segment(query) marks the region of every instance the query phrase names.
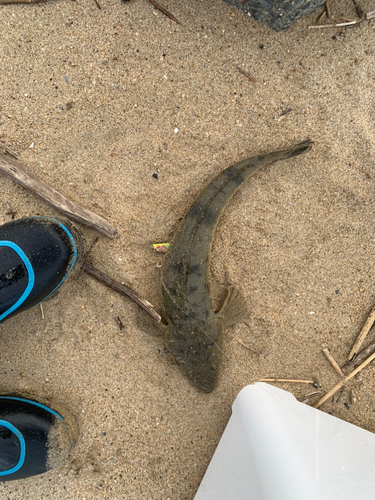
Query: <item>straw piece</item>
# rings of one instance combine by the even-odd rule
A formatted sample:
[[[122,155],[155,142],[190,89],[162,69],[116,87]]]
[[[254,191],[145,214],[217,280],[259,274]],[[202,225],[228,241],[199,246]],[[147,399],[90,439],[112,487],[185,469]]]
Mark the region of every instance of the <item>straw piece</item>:
[[[323,352],[335,370],[340,376],[344,376],[344,374],[343,372],[335,360],[332,356],[327,348],[326,348],[322,350],[324,351]]]
[[[316,384],[316,382],[311,380],[307,380],[291,379],[286,379],[270,378],[267,378],[263,379],[259,379],[258,382],[282,382],[297,383]]]
[[[43,321],[45,318],[43,308],[43,306],[41,302],[40,305],[39,303],[40,307],[42,319]]]
[[[320,399],[317,403],[313,405],[314,408],[318,408],[333,395],[348,381],[351,379],[374,359],[375,359],[375,353],[373,353],[370,357],[365,360],[360,366],[348,375],[345,377],[334,387]]]
[[[326,14],[326,10],[324,9],[319,16],[316,21],[316,23],[319,23],[323,18]]]
[[[353,25],[358,24],[363,21],[359,20],[358,21],[354,21],[341,23],[324,25],[311,25],[307,28],[312,29],[319,29],[328,28],[341,27]]]
[[[352,350],[350,352],[348,359],[350,360],[358,353],[360,348],[375,320],[375,306],[371,311],[356,341],[353,346]]]
[[[327,18],[331,18],[332,17],[330,8],[329,3],[330,2],[326,1],[325,6],[326,10]]]

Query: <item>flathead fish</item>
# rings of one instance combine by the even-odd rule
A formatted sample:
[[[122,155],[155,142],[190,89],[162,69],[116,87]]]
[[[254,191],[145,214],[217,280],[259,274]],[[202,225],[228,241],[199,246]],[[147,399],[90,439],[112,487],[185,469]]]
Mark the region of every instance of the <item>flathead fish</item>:
[[[168,323],[165,334],[167,346],[181,368],[196,387],[201,391],[208,393],[214,389],[217,383],[222,347],[222,332],[224,327],[243,319],[246,312],[246,304],[241,293],[236,289],[230,288],[225,302],[219,311],[215,312],[211,295],[209,276],[209,259],[214,230],[222,211],[234,193],[243,182],[266,164],[296,156],[308,150],[312,141],[307,140],[285,150],[259,155],[234,164],[219,174],[200,194],[187,213],[170,246],[162,273],[162,288],[165,317]]]

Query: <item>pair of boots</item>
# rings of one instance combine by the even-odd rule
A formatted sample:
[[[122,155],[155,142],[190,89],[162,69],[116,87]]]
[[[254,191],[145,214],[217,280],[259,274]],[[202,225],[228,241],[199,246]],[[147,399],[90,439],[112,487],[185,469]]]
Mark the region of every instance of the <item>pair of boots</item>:
[[[16,220],[0,226],[0,322],[41,302],[55,292],[72,270],[77,260],[81,245],[78,233],[68,222],[52,218],[40,217],[32,217]],[[63,463],[77,440],[77,424],[67,411],[59,412],[31,399],[12,394],[0,396],[0,481],[5,481],[24,478],[42,473]]]

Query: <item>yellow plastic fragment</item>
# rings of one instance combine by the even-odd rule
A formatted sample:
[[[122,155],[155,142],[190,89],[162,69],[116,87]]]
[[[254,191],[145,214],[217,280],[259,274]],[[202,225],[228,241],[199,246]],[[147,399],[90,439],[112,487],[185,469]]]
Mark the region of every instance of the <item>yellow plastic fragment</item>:
[[[166,253],[168,248],[169,248],[170,244],[168,243],[155,243],[154,245],[153,243],[153,248],[158,252],[162,253]]]

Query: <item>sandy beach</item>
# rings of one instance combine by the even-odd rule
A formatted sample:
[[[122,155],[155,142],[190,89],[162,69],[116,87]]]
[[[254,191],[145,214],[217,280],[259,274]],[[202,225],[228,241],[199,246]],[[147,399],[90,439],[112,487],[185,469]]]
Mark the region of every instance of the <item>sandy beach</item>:
[[[182,24],[170,20],[145,0],[100,0],[101,10],[93,0],[60,1],[29,5],[0,6],[2,29],[0,40],[0,142],[18,153],[20,165],[76,202],[106,218],[119,232],[114,241],[102,235],[90,254],[90,262],[108,275],[131,286],[162,312],[160,275],[164,256],[153,249],[152,243],[169,242],[185,213],[200,190],[224,168],[247,157],[277,150],[309,138],[315,143],[307,154],[268,166],[241,186],[223,213],[214,238],[211,260],[211,283],[218,309],[223,302],[229,285],[237,286],[247,298],[249,313],[245,321],[224,331],[222,371],[217,389],[210,394],[199,394],[175,364],[156,328],[148,328],[139,307],[84,274],[77,281],[74,276],[43,304],[44,320],[39,306],[1,323],[0,393],[32,395],[38,401],[67,407],[77,419],[80,431],[78,443],[64,466],[37,477],[0,484],[0,494],[3,499],[116,500],[192,500],[229,419],[234,398],[244,386],[268,377],[316,380],[323,394],[341,380],[321,351],[327,347],[342,367],[375,301],[374,235],[375,129],[375,22],[365,22],[353,28],[311,29],[323,7],[279,34],[221,0],[169,0],[164,4]],[[321,410],[375,433],[374,364],[370,364],[349,383],[338,401],[324,403]],[[18,218],[30,215],[58,215],[54,209],[9,179],[1,177],[0,224],[10,221],[9,206]],[[344,0],[330,4],[336,17],[357,18],[352,2]],[[277,384],[300,400],[313,390],[311,384]],[[79,224],[87,248],[98,233]],[[360,3],[365,13],[375,9],[373,0]],[[236,68],[240,68],[256,80],[252,82]],[[365,342],[375,340],[373,329]]]

